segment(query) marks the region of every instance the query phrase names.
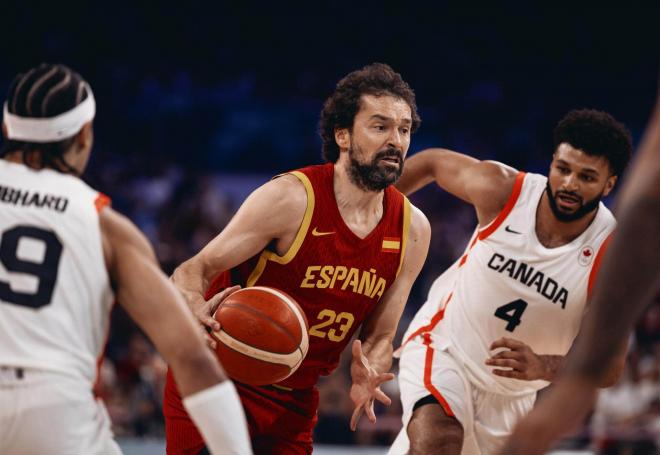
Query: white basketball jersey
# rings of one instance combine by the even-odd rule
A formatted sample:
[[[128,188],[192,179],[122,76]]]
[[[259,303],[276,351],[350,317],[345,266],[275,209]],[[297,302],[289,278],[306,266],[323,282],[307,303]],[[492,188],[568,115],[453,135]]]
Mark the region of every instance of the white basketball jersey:
[[[96,375],[96,363],[103,350],[109,322],[109,313],[114,299],[104,261],[98,212],[96,206],[104,198],[78,178],[50,170],[35,171],[23,165],[0,160],[0,365],[51,370],[78,377],[92,385]]]
[[[594,219],[587,229],[570,243],[554,248],[546,248],[537,239],[535,227],[537,206],[546,188],[547,177],[521,172],[517,177],[511,197],[499,215],[488,226],[476,230],[464,255],[434,282],[427,301],[415,317],[403,340],[424,332],[430,332],[435,346],[441,349],[448,349],[463,361],[470,380],[479,388],[496,393],[515,395],[533,392],[548,385],[546,381],[524,381],[496,376],[491,373],[493,368],[483,362],[493,354],[489,349],[492,342],[502,337],[517,339],[528,344],[536,354],[566,355],[579,330],[589,292],[602,252],[601,248],[615,227],[615,220],[610,211],[601,203]]]

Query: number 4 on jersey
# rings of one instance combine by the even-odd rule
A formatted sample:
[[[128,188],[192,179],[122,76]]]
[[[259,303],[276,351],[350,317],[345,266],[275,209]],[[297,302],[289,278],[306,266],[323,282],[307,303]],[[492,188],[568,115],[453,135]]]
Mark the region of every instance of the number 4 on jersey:
[[[513,332],[518,325],[520,324],[522,315],[528,304],[525,300],[518,299],[497,308],[494,314],[495,316],[508,322],[505,328],[508,331]]]

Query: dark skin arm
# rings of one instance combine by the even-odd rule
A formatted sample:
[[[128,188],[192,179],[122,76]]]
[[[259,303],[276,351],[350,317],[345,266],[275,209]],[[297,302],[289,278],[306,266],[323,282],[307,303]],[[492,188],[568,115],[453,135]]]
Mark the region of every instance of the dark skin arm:
[[[116,293],[116,298],[132,318],[146,333],[171,367],[177,383],[183,396],[206,389],[226,379],[226,375],[213,355],[205,346],[204,339],[199,328],[181,295],[159,268],[155,255],[149,243],[142,233],[126,218],[110,208],[104,208],[100,215],[100,224],[106,265]],[[214,298],[221,301],[227,293],[222,293]]]
[[[619,222],[618,229],[605,255],[595,287],[590,311],[585,317],[582,329],[566,362],[565,373],[552,390],[516,428],[512,436],[500,453],[533,455],[545,453],[552,442],[580,424],[592,406],[597,385],[602,381],[609,363],[616,354],[617,349],[631,333],[634,323],[648,304],[657,288],[660,268],[660,172],[660,97],[658,97],[655,108],[634,164],[627,177],[615,209]]]
[[[406,160],[403,174],[396,185],[398,189],[406,194],[411,194],[429,183],[434,182],[443,189],[475,207],[480,226],[485,226],[494,219],[504,206],[512,191],[517,171],[503,164],[491,161],[480,161],[467,155],[444,149],[427,149],[415,154],[410,158]]]
[[[450,193],[474,206],[481,226],[485,226],[493,220],[502,209],[511,194],[517,171],[500,163],[489,161],[480,161],[467,155],[444,149],[427,149],[416,154],[406,161],[403,175],[395,186],[408,195],[427,185],[433,182]],[[494,374],[505,377],[510,377],[524,380],[543,379],[552,381],[563,364],[564,356],[550,355],[537,355],[525,344],[513,339],[502,339],[494,342],[491,349],[508,348],[509,350],[498,354],[487,361],[488,365],[513,368],[513,370],[495,369]],[[613,384],[619,377],[625,362],[625,350],[608,372],[601,385],[605,387]]]
[[[498,376],[523,380],[542,380],[553,382],[557,379],[566,361],[566,356],[536,354],[527,344],[515,339],[503,337],[492,343],[490,349],[494,350],[502,348],[507,348],[495,354],[484,362],[488,365],[498,367],[491,372]],[[617,354],[611,361],[610,367],[606,370],[596,386],[600,387],[610,387],[618,381],[624,369],[627,351],[627,342],[617,348]]]
[[[563,364],[564,360],[564,356],[558,355],[541,355],[534,353],[530,346],[518,340],[504,337],[497,340],[491,344],[490,349],[493,350],[503,348],[507,349],[500,351],[485,361],[486,365],[497,367],[491,372],[495,375],[503,377],[524,380],[540,380],[553,381],[557,373]]]

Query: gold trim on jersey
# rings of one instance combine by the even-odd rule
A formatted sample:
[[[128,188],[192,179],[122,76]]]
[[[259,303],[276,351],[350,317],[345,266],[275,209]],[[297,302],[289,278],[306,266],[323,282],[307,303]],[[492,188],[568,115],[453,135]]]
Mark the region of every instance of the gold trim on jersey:
[[[288,173],[298,178],[304,186],[307,194],[307,206],[302,221],[292,245],[284,255],[280,256],[273,252],[265,250],[260,255],[257,265],[248,278],[246,284],[248,287],[253,286],[262,274],[269,260],[284,265],[289,263],[297,254],[307,234],[311,221],[315,205],[315,200],[314,191],[311,182],[305,174],[299,171]]]
[[[403,228],[401,244],[401,251],[400,262],[397,270],[396,277],[398,277],[402,267],[404,260],[409,235],[411,220],[411,206],[410,202],[407,197],[403,196],[404,201],[403,208]]]

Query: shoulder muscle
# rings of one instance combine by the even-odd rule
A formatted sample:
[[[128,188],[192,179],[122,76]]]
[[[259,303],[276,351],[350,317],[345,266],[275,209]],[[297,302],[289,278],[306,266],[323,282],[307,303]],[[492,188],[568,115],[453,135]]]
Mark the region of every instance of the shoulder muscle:
[[[142,232],[126,217],[109,207],[105,207],[99,214],[99,220],[103,243],[104,254],[106,265],[113,280],[116,276],[117,260],[125,249],[133,249],[140,254],[144,255],[155,263],[156,261],[156,256],[149,242]]]
[[[485,225],[492,221],[502,209],[505,205],[511,194],[518,171],[511,167],[501,163],[493,161],[482,161],[473,167],[470,178],[466,181],[466,191],[470,196],[470,200],[476,209],[480,225]]]

